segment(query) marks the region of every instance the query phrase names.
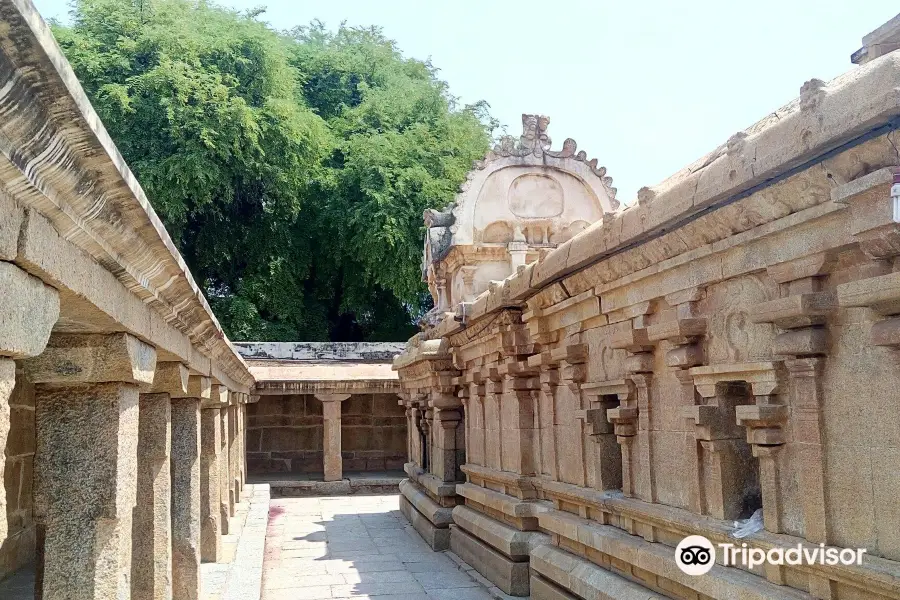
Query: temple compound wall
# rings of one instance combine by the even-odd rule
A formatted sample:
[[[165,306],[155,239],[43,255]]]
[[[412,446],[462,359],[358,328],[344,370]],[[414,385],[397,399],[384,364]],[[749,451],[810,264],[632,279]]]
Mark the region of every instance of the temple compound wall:
[[[28,0],[0,0],[0,383],[0,596],[7,597],[2,580],[21,567],[35,566],[35,598],[194,600],[200,595],[200,562],[222,560],[222,538],[241,498],[246,472],[244,457],[246,406],[254,401],[252,375],[223,332],[163,226],[96,115],[48,29]]]
[[[900,52],[877,53],[874,48],[857,68],[828,83],[813,79],[802,85],[800,96],[663,182],[640,190],[635,204],[618,206],[602,168],[587,164],[569,139],[557,153],[549,150],[545,118],[526,115],[522,140],[506,140],[472,173],[483,185],[464,189],[449,213],[427,213],[425,271],[439,307],[396,360],[409,424],[408,480],[401,484],[403,512],[435,550],[450,548],[508,594],[538,598],[809,599],[850,600],[900,598],[900,266]],[[705,576],[687,575],[675,565],[675,546],[688,535],[766,550],[804,545],[867,549],[861,564],[724,566],[722,552]],[[474,235],[464,216],[478,213],[481,202],[506,203],[536,213],[553,199],[560,215],[596,196],[603,212],[582,206],[586,228],[573,236],[525,236],[525,263],[509,261],[509,246]],[[493,167],[524,177],[575,178],[595,194],[576,195],[547,181],[523,194],[506,177],[493,186],[482,175]],[[479,262],[451,257],[485,254],[508,261],[479,292]],[[449,282],[474,272],[475,289],[445,302],[436,272]],[[742,540],[733,538],[734,522],[756,514],[763,528]],[[533,231],[528,219],[515,213],[507,222],[510,230]]]
[[[276,343],[242,342],[236,344],[257,381],[256,390],[261,400],[247,409],[247,464],[252,475],[306,475],[326,481],[343,480],[346,473],[401,471],[407,458],[405,409],[398,400],[399,378],[391,368],[392,359],[402,351],[403,343]]]

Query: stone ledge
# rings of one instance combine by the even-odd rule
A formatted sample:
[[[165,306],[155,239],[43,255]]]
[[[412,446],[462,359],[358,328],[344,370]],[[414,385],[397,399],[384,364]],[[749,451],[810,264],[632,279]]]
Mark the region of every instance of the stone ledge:
[[[220,600],[259,600],[261,594],[264,551],[269,509],[270,489],[267,484],[247,484],[244,492],[250,505],[248,514],[238,542],[234,560],[231,564],[223,591]]]
[[[529,571],[528,562],[515,562],[509,559],[483,542],[472,536],[456,525],[450,525],[450,549],[463,560],[472,566],[482,575],[501,589],[504,593],[516,596],[527,596],[529,592]]]
[[[714,598],[740,598],[744,600],[808,600],[811,596],[796,589],[771,583],[761,576],[734,568],[717,565],[704,577],[696,577],[685,574],[677,566],[674,559],[674,549],[661,543],[648,542],[612,526],[599,524],[573,515],[555,511],[539,517],[542,528],[664,579]],[[579,562],[608,573],[591,562],[553,546],[542,546],[531,552],[531,563],[538,572],[560,585],[581,595],[574,581],[568,583],[562,573],[571,571]],[[625,598],[630,596],[611,596],[615,598]],[[638,585],[645,595],[646,589]]]
[[[408,501],[404,495],[401,495],[399,499],[400,510],[414,528],[426,542],[434,551],[440,551],[447,550],[450,546],[450,530],[446,527],[437,527],[426,517],[421,513]]]
[[[530,581],[530,597],[534,600],[579,600],[577,596],[572,595],[546,580],[532,570]]]
[[[507,486],[529,492],[533,491],[533,478],[516,473],[505,471],[501,471],[472,464],[464,464],[460,468],[469,478],[484,479],[497,482]]]
[[[435,527],[445,528],[453,522],[452,513],[452,509],[446,507],[442,507],[435,502],[424,492],[417,488],[416,484],[408,480],[404,480],[398,485],[403,498],[404,498]]]
[[[418,483],[436,497],[452,497],[457,495],[456,488],[457,484],[453,482],[444,482],[434,475],[425,471],[420,467],[414,463],[404,463],[404,469],[410,479]]]
[[[527,562],[530,551],[537,546],[549,543],[550,537],[543,533],[521,531],[493,519],[465,506],[458,506],[453,509],[453,519],[454,523],[475,537],[491,546],[516,562]]]
[[[550,581],[585,598],[600,600],[663,600],[665,596],[657,595],[644,587],[597,566],[590,562],[550,545],[538,547],[532,554],[531,566],[533,570]],[[545,586],[540,588],[538,598],[556,598],[563,597],[558,590]],[[555,593],[544,596],[548,589]],[[745,596],[732,596],[743,600]],[[676,563],[672,560],[673,568]]]
[[[551,507],[532,501],[524,501],[514,497],[469,483],[456,485],[456,494],[515,518],[533,518],[546,511]]]
[[[702,535],[715,543],[734,542],[730,535],[733,527],[731,522],[694,514],[686,510],[624,497],[620,492],[603,492],[569,484],[537,478],[534,483],[542,491],[578,503],[584,503],[611,513],[639,521],[681,536]],[[884,558],[866,555],[863,565],[837,565],[825,567],[818,565],[798,567],[814,575],[863,589],[871,589],[880,593],[889,594],[896,590],[900,579],[895,562]],[[773,548],[785,548],[795,546],[799,543],[807,543],[804,539],[784,534],[775,534],[763,530],[748,538],[755,546],[767,551]],[[558,512],[567,519],[582,520],[574,515]],[[543,521],[550,513],[539,515],[539,521],[544,528]]]

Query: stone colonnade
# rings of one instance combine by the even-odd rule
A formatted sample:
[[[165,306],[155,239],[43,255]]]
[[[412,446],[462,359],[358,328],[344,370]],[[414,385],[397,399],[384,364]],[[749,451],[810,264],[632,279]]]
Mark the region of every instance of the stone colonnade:
[[[0,41],[0,164],[0,456],[13,442],[19,462],[0,461],[0,580],[33,560],[36,566],[35,597],[46,600],[131,598],[192,600],[200,597],[199,562],[221,559],[221,537],[244,485],[244,414],[255,381],[228,340],[132,173],[108,136],[47,27],[30,3],[0,1],[0,24],[5,32]]]
[[[9,396],[16,383],[15,363],[19,363],[21,376],[35,387],[34,515],[38,530],[36,598],[128,598],[156,600],[171,598],[197,599],[200,593],[200,562],[221,560],[221,540],[244,486],[243,416],[250,394],[231,391],[205,376],[192,374],[182,362],[158,362],[156,348],[128,334],[51,334],[50,327],[59,311],[55,291],[4,262],[0,264],[6,299],[18,298],[31,320],[18,326],[8,318],[0,329],[0,425],[0,448],[9,432]],[[233,423],[227,436],[222,436],[222,422]]]

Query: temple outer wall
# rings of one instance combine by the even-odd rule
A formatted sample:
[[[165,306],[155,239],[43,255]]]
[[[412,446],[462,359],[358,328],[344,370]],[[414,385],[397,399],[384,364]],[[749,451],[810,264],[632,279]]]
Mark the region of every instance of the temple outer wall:
[[[896,469],[900,417],[894,409],[900,380],[895,354],[900,345],[900,226],[895,221],[891,188],[900,170],[896,147],[900,110],[900,53],[893,51],[828,84],[813,79],[802,87],[800,98],[661,185],[640,190],[638,203],[615,213],[462,306],[410,341],[407,351],[396,360],[410,420],[410,481],[402,486],[404,513],[429,542],[440,528],[449,529],[449,546],[507,593],[542,598],[631,598],[657,594],[680,599],[734,598],[853,600],[900,598],[900,511],[896,510],[900,481]],[[719,565],[703,577],[687,576],[675,567],[674,548],[687,534],[703,535],[716,543],[732,542],[733,522],[759,510],[765,529],[742,541],[764,550],[821,544],[868,550],[860,566],[764,566],[751,571]],[[445,525],[422,479],[435,476],[434,418],[443,405],[462,410],[466,448],[463,480],[455,484],[451,522]]]

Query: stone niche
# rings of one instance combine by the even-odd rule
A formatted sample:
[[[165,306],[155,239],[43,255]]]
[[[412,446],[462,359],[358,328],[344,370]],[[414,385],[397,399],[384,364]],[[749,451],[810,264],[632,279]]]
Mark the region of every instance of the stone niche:
[[[575,140],[567,139],[560,151],[552,151],[548,131],[549,117],[523,114],[523,135],[517,140],[507,136],[481,161],[476,162],[457,198],[444,212],[429,210],[423,214],[427,228],[423,262],[423,277],[427,281],[436,308],[429,315],[431,321],[464,302],[469,302],[489,288],[491,281],[503,280],[521,267],[538,259],[541,252],[556,247],[619,208],[611,178],[595,159],[589,161],[584,151],[576,152]]]

